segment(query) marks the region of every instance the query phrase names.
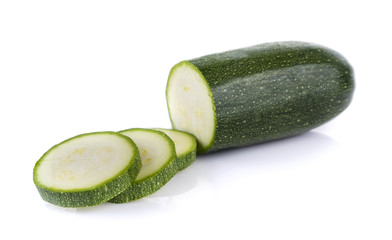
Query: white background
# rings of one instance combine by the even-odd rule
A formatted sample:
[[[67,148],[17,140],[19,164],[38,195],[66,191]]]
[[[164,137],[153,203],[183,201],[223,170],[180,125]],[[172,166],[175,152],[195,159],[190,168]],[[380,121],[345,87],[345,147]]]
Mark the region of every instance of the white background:
[[[173,239],[222,239],[230,237],[238,239],[392,239],[392,204],[391,109],[392,65],[391,8],[387,1],[220,1],[83,1],[30,1],[0,1],[0,128],[1,153],[0,239],[20,239],[27,234],[38,239],[148,239],[156,238]],[[194,164],[178,174],[158,192],[141,200],[121,205],[106,203],[95,207],[80,209],[65,209],[43,202],[33,184],[32,172],[35,162],[53,145],[75,135],[92,131],[120,130],[135,127],[170,127],[165,98],[165,85],[170,68],[179,61],[217,52],[263,43],[286,40],[297,40],[318,43],[334,49],[344,55],[355,68],[356,88],[352,105],[338,117],[306,134],[281,141],[198,157]]]

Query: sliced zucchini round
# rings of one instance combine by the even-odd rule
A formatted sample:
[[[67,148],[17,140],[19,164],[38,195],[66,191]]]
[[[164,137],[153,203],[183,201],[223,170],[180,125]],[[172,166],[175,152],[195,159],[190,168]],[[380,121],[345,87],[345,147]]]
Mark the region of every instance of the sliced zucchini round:
[[[135,128],[121,131],[119,132],[131,138],[135,142],[138,147],[142,163],[142,167],[135,180],[127,189],[115,197],[109,200],[109,202],[119,203],[123,203],[142,198],[157,191],[169,181],[177,172],[177,164],[175,150],[175,146],[172,140],[163,132],[156,130],[148,129]]]
[[[195,161],[196,157],[197,145],[196,138],[191,134],[183,131],[172,129],[164,129],[160,128],[156,130],[158,130],[163,132],[169,136],[172,140],[174,142],[176,151],[178,168],[179,171],[184,169],[189,166]]]
[[[33,180],[43,200],[59,206],[73,208],[93,206],[107,201],[128,188],[137,175],[141,167],[141,162],[137,146],[131,139],[121,134],[113,132],[94,132],[79,135],[64,141],[54,146],[45,153],[36,163],[33,172]]]

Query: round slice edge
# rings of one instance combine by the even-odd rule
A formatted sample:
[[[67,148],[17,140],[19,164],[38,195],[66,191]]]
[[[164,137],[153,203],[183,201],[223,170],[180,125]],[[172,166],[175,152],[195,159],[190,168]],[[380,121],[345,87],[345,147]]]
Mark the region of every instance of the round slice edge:
[[[191,134],[190,133],[174,129],[171,129],[157,128],[157,130],[161,131],[168,135],[171,138],[175,145],[176,153],[177,157],[178,169],[179,171],[184,169],[191,165],[195,160],[196,158],[197,146],[197,142],[195,137]]]
[[[176,174],[178,170],[175,151],[175,147],[173,141],[164,133],[160,131],[151,129],[135,128],[121,131],[119,132],[130,138],[135,142],[139,149],[142,166],[138,175],[131,185],[125,190],[114,198],[109,200],[109,202],[118,203],[123,203],[139,199],[154,193],[160,189]]]
[[[138,148],[134,142],[126,136],[113,132],[96,132],[78,135],[62,142],[52,147],[36,162],[33,172],[33,180],[43,200],[58,206],[74,208],[93,206],[103,203],[117,195],[126,189],[134,179],[140,170],[141,164]]]

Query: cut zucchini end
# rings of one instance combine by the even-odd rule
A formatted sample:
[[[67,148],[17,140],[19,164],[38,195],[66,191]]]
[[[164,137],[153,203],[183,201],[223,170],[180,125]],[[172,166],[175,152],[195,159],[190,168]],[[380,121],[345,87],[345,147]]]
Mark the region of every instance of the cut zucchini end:
[[[36,163],[33,172],[33,180],[42,198],[47,202],[64,207],[84,207],[97,205],[106,201],[117,195],[128,187],[136,176],[141,166],[138,149],[135,143],[127,137],[114,132],[94,132],[79,135],[64,141],[50,148]]]
[[[173,129],[166,129],[158,128],[157,130],[161,131],[168,135],[171,138],[175,145],[176,154],[177,156],[178,170],[182,170],[186,168],[192,164],[195,160],[196,159],[197,143],[196,138],[191,134],[190,133],[179,130]]]
[[[215,106],[211,90],[203,75],[193,64],[188,61],[184,61],[177,64],[171,69],[166,89],[166,98],[170,117],[173,128],[193,134],[197,140],[197,152],[202,153],[208,151],[212,146],[214,141],[217,123],[215,112]]]

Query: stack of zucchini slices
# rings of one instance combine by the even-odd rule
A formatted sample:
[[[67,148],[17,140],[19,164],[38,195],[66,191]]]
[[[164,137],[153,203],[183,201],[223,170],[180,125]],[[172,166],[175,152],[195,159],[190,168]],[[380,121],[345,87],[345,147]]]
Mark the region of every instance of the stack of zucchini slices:
[[[104,202],[123,203],[135,200],[149,195],[159,190],[179,171],[192,164],[196,157],[196,140],[194,136],[188,133],[171,129],[148,129],[135,128],[116,132],[98,132],[82,134],[64,141],[52,147],[35,164],[33,175],[34,182],[41,196],[45,201],[62,207],[75,208],[94,206]]]

